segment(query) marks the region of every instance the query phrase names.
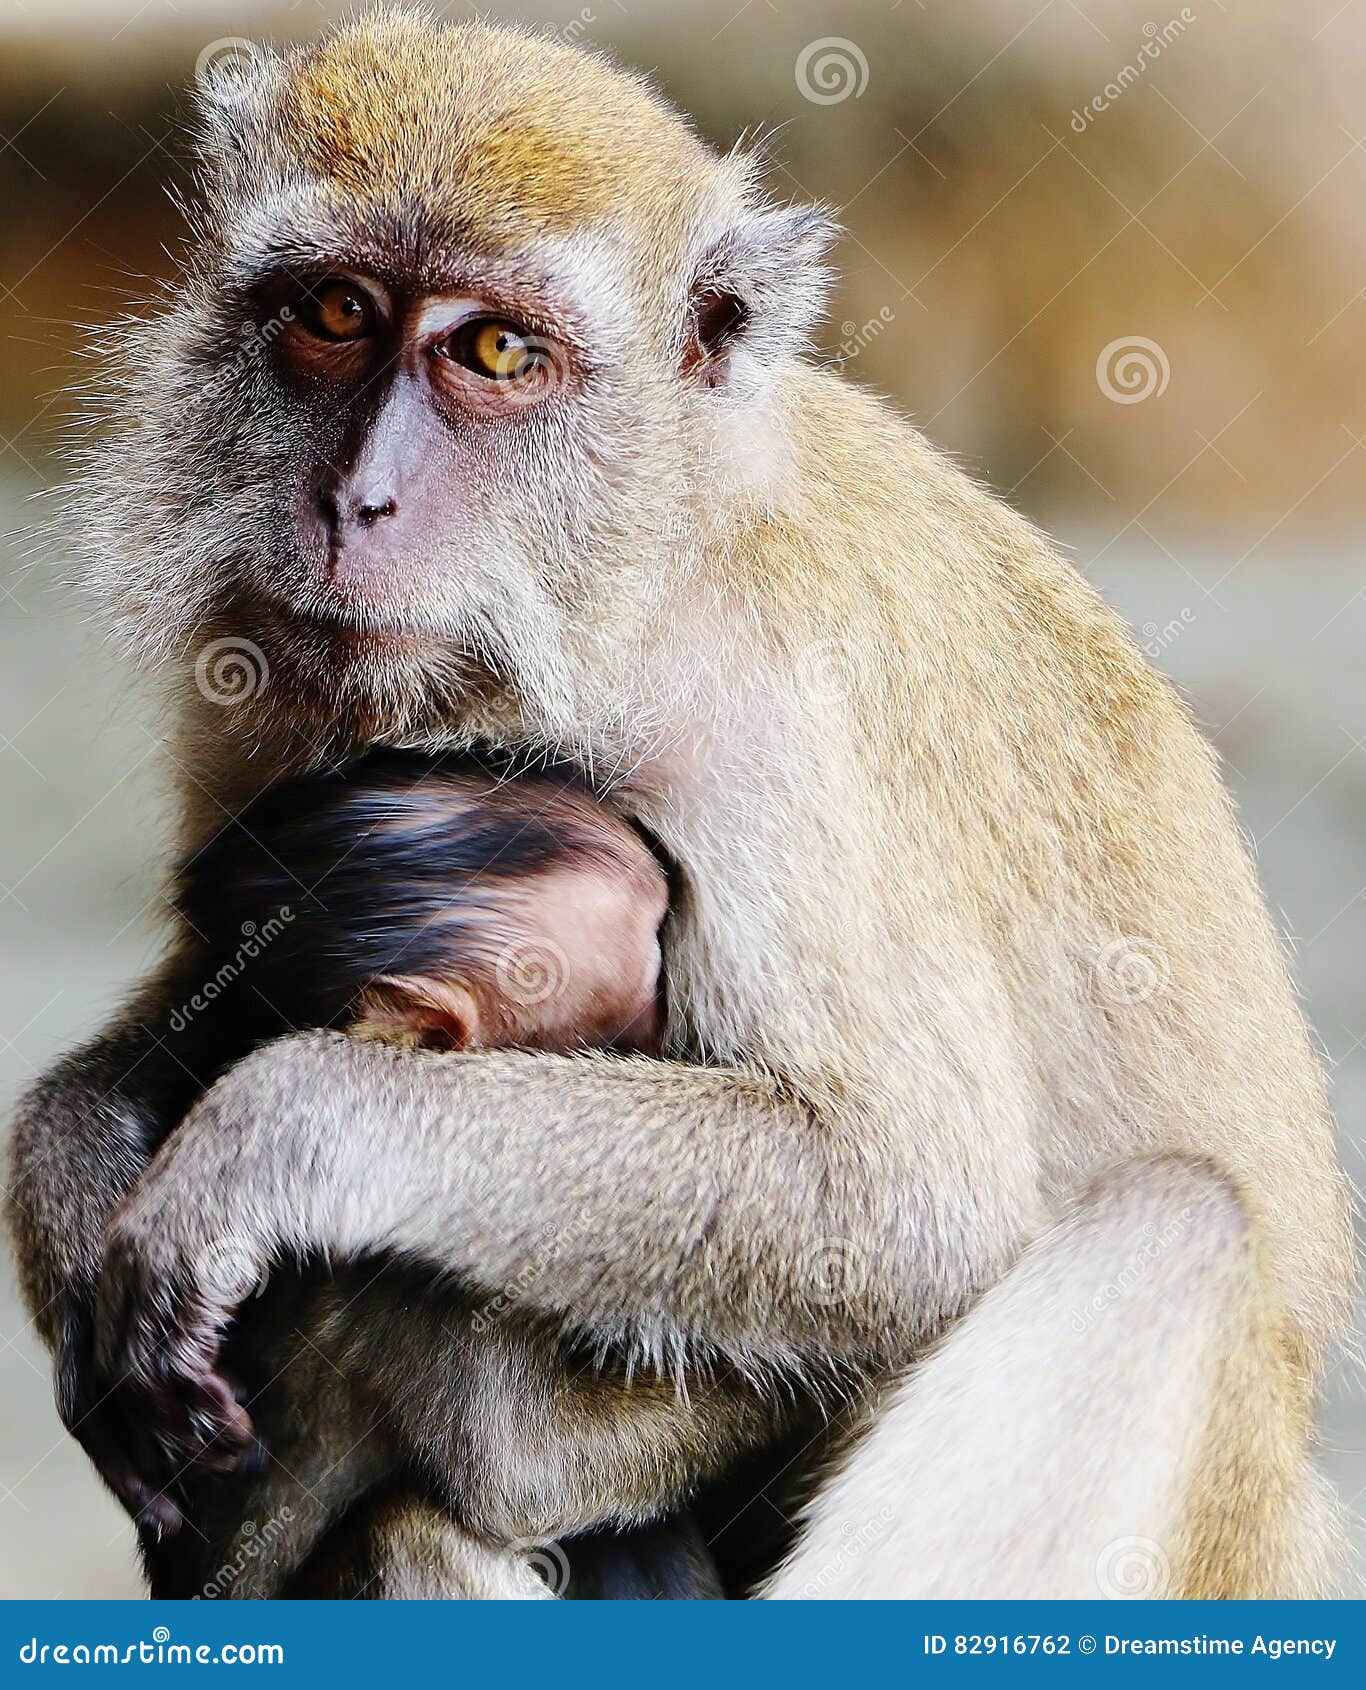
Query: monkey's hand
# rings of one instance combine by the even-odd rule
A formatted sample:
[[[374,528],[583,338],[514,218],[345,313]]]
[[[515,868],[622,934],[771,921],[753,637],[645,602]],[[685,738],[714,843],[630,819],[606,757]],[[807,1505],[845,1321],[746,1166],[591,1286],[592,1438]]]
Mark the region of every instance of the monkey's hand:
[[[94,1370],[97,1386],[118,1409],[125,1435],[119,1440],[120,1476],[104,1473],[137,1520],[162,1531],[179,1527],[178,1482],[190,1467],[225,1472],[258,1471],[265,1454],[236,1388],[219,1367],[220,1344],[235,1308],[251,1289],[257,1273],[243,1281],[238,1277],[254,1257],[240,1238],[191,1239],[194,1221],[204,1218],[202,1209],[186,1215],[169,1204],[167,1176],[156,1159],[142,1181],[116,1211],[106,1230],[104,1259],[94,1317]],[[178,1233],[173,1222],[178,1212],[189,1224]]]
[[[103,1479],[136,1522],[155,1533],[177,1529],[182,1520],[179,1503],[146,1479],[135,1454],[139,1438],[134,1424],[130,1422],[123,1393],[106,1389],[94,1364],[94,1296],[71,1288],[60,1295],[56,1312],[55,1372],[56,1402],[61,1421],[81,1445]]]
[[[140,1406],[101,1377],[94,1362],[95,1310],[104,1232],[119,1202],[132,1190],[155,1148],[185,1113],[199,1088],[196,1074],[215,1070],[235,1048],[211,1013],[195,1020],[181,1034],[167,1034],[172,1011],[204,979],[203,962],[195,951],[178,948],[105,1032],[55,1065],[18,1104],[6,1211],[19,1257],[22,1287],[36,1326],[55,1354],[55,1395],[60,1416],[120,1501],[136,1519],[153,1530],[178,1523],[179,1508],[145,1481],[138,1452],[143,1434]]]

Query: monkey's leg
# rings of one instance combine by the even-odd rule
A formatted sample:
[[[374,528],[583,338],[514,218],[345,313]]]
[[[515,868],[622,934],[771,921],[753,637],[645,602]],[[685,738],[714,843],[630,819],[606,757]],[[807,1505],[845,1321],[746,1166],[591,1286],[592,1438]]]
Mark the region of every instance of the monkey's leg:
[[[478,1520],[481,1535],[468,1534],[420,1499],[397,1504],[357,1540],[348,1520],[340,1535],[347,1544],[340,1561],[321,1552],[322,1577],[307,1577],[303,1594],[512,1598],[550,1594],[581,1600],[717,1599],[724,1595],[714,1560],[694,1518],[665,1509],[778,1417],[747,1395],[696,1385],[685,1407],[671,1382],[639,1380],[629,1388],[612,1379],[575,1380],[550,1333],[484,1335],[473,1347],[468,1400],[457,1405],[439,1377],[404,1377],[405,1410],[391,1414],[400,1440],[418,1450],[435,1494],[445,1495],[458,1520]],[[588,1522],[589,1534],[562,1541]]]
[[[180,1532],[144,1547],[153,1595],[163,1597],[388,1596],[503,1597],[561,1595],[571,1572],[579,1579],[575,1596],[715,1596],[717,1579],[700,1536],[657,1516],[689,1485],[692,1472],[715,1468],[740,1441],[771,1425],[775,1417],[755,1393],[698,1379],[684,1402],[672,1382],[642,1376],[630,1387],[597,1370],[578,1372],[553,1334],[514,1314],[488,1324],[476,1322],[467,1298],[421,1274],[367,1263],[344,1267],[325,1283],[277,1280],[260,1303],[249,1305],[230,1340],[235,1370],[254,1358],[271,1382],[248,1406],[273,1454],[267,1471],[257,1478],[210,1476],[188,1486],[188,1519]],[[635,1531],[601,1531],[589,1542],[560,1549],[556,1537],[622,1517],[651,1522]],[[410,1492],[417,1467],[444,1509]]]
[[[362,1501],[339,1525],[283,1593],[290,1597],[317,1599],[432,1600],[543,1600],[558,1596],[555,1562],[546,1556],[544,1577],[535,1552],[492,1546],[461,1530],[447,1515],[419,1497],[388,1492]]]
[[[363,1380],[350,1377],[325,1347],[329,1320],[343,1302],[354,1319],[374,1318],[388,1331],[398,1313],[388,1299],[371,1297],[359,1308],[353,1285],[349,1295],[328,1284],[299,1284],[288,1276],[271,1284],[260,1304],[251,1304],[230,1337],[234,1370],[254,1373],[267,1382],[249,1401],[250,1414],[263,1435],[269,1455],[260,1473],[203,1474],[193,1465],[181,1477],[176,1488],[184,1502],[185,1522],[173,1534],[143,1534],[143,1557],[153,1598],[276,1598],[356,1501],[392,1479],[400,1463],[382,1411]]]
[[[473,1538],[434,1504],[416,1495],[399,1477],[405,1462],[385,1402],[414,1388],[416,1356],[426,1353],[433,1363],[429,1385],[454,1416],[471,1359],[466,1310],[449,1292],[424,1303],[425,1280],[370,1265],[341,1267],[331,1279],[280,1277],[240,1318],[229,1341],[234,1365],[267,1381],[248,1404],[271,1456],[260,1475],[187,1476],[185,1525],[171,1536],[144,1539],[143,1551],[152,1597],[218,1599],[543,1597],[551,1592],[522,1559]]]
[[[798,1547],[764,1592],[771,1598],[1081,1598],[1123,1595],[1190,1597],[1300,1597],[1321,1594],[1326,1538],[1313,1519],[1315,1491],[1307,1460],[1309,1383],[1297,1363],[1293,1336],[1268,1299],[1258,1263],[1254,1223],[1224,1179],[1204,1163],[1164,1160],[1124,1166],[1102,1181],[1068,1219],[1038,1241],[889,1398],[867,1436],[817,1496]]]
[[[273,1452],[261,1475],[190,1475],[184,1487],[187,1518],[174,1535],[143,1535],[143,1556],[152,1597],[163,1599],[369,1598],[374,1599],[539,1599],[554,1594],[525,1555],[471,1537],[434,1504],[405,1490],[396,1476],[401,1461],[371,1390],[344,1375],[321,1346],[327,1339],[327,1319],[341,1299],[328,1287],[313,1332],[265,1333],[277,1356],[290,1338],[290,1355],[262,1405],[252,1402]],[[390,1330],[398,1311],[383,1297],[368,1300],[368,1316]],[[354,1321],[356,1298],[344,1299]]]
[[[445,1513],[492,1550],[532,1556],[558,1589],[566,1574],[579,1579],[577,1594],[715,1597],[718,1583],[704,1544],[676,1515],[700,1482],[726,1469],[742,1451],[773,1438],[785,1415],[768,1397],[742,1381],[693,1367],[684,1391],[675,1380],[639,1371],[633,1377],[570,1352],[554,1329],[514,1308],[493,1317],[473,1311],[469,1298],[408,1269],[345,1268],[322,1292],[309,1327],[308,1349],[381,1420],[392,1470],[421,1473],[427,1493],[445,1504]],[[338,1448],[337,1435],[316,1419],[306,1439]],[[576,1546],[561,1540],[587,1530],[596,1536]]]
[[[722,1370],[715,1377],[695,1367],[683,1388],[671,1377],[597,1366],[569,1352],[555,1329],[516,1310],[480,1321],[467,1301],[424,1283],[424,1294],[391,1292],[404,1308],[402,1323],[365,1318],[328,1333],[340,1371],[373,1391],[402,1462],[419,1471],[454,1519],[487,1543],[545,1545],[594,1528],[646,1526],[686,1505],[699,1484],[725,1470],[744,1451],[772,1439],[783,1424],[783,1410],[767,1395]]]
[[[357,1504],[334,1528],[307,1563],[280,1588],[237,1585],[227,1594],[319,1599],[432,1600],[536,1600],[561,1597],[578,1600],[643,1600],[719,1599],[724,1595],[715,1566],[697,1523],[688,1514],[623,1532],[605,1531],[563,1544],[497,1546],[464,1531],[444,1512],[417,1495],[393,1494],[391,1489]]]
[[[164,1599],[264,1599],[278,1597],[345,1515],[356,1497],[391,1475],[392,1464],[372,1461],[348,1448],[356,1429],[343,1418],[311,1451],[288,1449],[285,1459],[272,1455],[268,1470],[257,1478],[234,1474],[213,1476],[187,1485],[186,1519],[178,1531],[162,1538],[143,1537],[143,1558],[152,1597]]]
[[[145,1555],[153,1598],[258,1599],[541,1599],[558,1593],[537,1573],[535,1554],[488,1544],[463,1530],[435,1505],[390,1483],[351,1506],[350,1478],[333,1468],[294,1475],[277,1474],[244,1490],[240,1479],[219,1480],[222,1493],[217,1509],[197,1511],[175,1538],[147,1545]],[[190,1548],[183,1540],[198,1530],[209,1534]]]
[[[493,1546],[468,1534],[432,1503],[389,1482],[352,1502],[374,1473],[358,1472],[348,1460],[328,1462],[329,1446],[323,1446],[296,1472],[277,1467],[262,1479],[218,1478],[211,1499],[200,1486],[185,1523],[175,1536],[143,1543],[151,1596],[163,1599],[540,1599],[557,1593],[537,1574],[535,1559],[525,1552]]]

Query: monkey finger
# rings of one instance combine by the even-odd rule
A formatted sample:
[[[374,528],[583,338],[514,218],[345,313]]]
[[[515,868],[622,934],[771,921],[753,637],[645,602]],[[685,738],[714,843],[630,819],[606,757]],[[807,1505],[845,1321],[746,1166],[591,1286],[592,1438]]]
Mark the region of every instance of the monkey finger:
[[[150,1534],[155,1541],[177,1534],[185,1521],[180,1506],[163,1491],[156,1491],[144,1486],[139,1486],[136,1495],[129,1505],[129,1511],[138,1527]]]
[[[263,1440],[253,1435],[244,1442],[228,1446],[216,1442],[206,1446],[189,1458],[188,1464],[193,1470],[245,1477],[258,1477],[268,1469],[270,1462],[269,1449]]]
[[[221,1356],[213,1371],[213,1409],[207,1412],[202,1400],[189,1408],[189,1419],[199,1444],[193,1459],[194,1465],[218,1472],[234,1472],[245,1475],[261,1474],[269,1464],[270,1453],[252,1422],[249,1387],[229,1367],[222,1367]],[[201,1385],[201,1397],[206,1386]]]
[[[175,1293],[164,1280],[159,1281],[130,1254],[107,1256],[98,1291],[95,1314],[94,1353],[96,1366],[105,1379],[115,1384],[129,1383],[140,1389],[153,1390],[169,1372],[171,1347],[186,1340],[190,1325]]]
[[[86,1417],[75,1434],[108,1487],[138,1525],[154,1526],[158,1536],[178,1531],[183,1517],[179,1505],[168,1492],[169,1479],[158,1477],[162,1463],[143,1438],[132,1432],[132,1421],[118,1402],[106,1402],[98,1413]]]
[[[215,1370],[217,1345],[206,1322],[185,1317],[172,1298],[151,1302],[107,1279],[102,1285],[97,1327],[97,1352],[101,1365],[101,1380],[132,1406],[138,1446],[132,1465],[138,1483],[121,1487],[137,1516],[162,1528],[175,1525],[164,1502],[166,1483],[191,1466],[206,1471],[233,1472],[252,1459],[256,1441],[251,1419],[232,1388]]]
[[[108,1245],[96,1299],[94,1349],[96,1367],[108,1382],[129,1388],[145,1399],[154,1430],[193,1451],[217,1433],[244,1438],[249,1434],[249,1419],[237,1404],[231,1387],[218,1376],[216,1365],[225,1316],[210,1308],[187,1275],[151,1256],[136,1240],[117,1237]],[[194,1425],[193,1414],[202,1416],[203,1428]]]
[[[82,1445],[106,1484],[134,1521],[140,1524],[155,1522],[159,1533],[173,1532],[179,1528],[182,1518],[178,1505],[140,1470],[121,1445],[101,1435],[82,1437]]]
[[[250,1470],[260,1447],[249,1413],[239,1402],[231,1384],[198,1356],[190,1357],[178,1346],[165,1361],[155,1382],[138,1387],[147,1423],[163,1463],[179,1472],[187,1468],[224,1473]]]
[[[120,1393],[103,1386],[94,1364],[92,1311],[88,1302],[70,1296],[60,1317],[57,1347],[56,1392],[58,1411],[64,1425],[75,1437],[110,1490],[135,1520],[150,1516],[158,1522],[158,1531],[177,1530],[181,1517],[178,1507],[149,1484],[137,1461],[138,1441],[123,1411]]]
[[[217,1427],[166,1390],[154,1397],[129,1385],[117,1394],[130,1430],[122,1445],[128,1452],[117,1493],[139,1526],[160,1539],[180,1529],[184,1515],[183,1491],[187,1476],[197,1473],[229,1473],[252,1470],[249,1464],[258,1459],[259,1440],[248,1433],[241,1442],[235,1429],[229,1438],[220,1437]]]
[[[235,1471],[245,1477],[260,1477],[269,1469],[271,1459],[269,1447],[263,1439],[258,1436],[254,1436],[249,1447],[239,1456]]]
[[[202,1367],[180,1374],[177,1383],[192,1431],[200,1448],[205,1451],[218,1448],[237,1459],[255,1440],[251,1416],[228,1380],[213,1367]]]

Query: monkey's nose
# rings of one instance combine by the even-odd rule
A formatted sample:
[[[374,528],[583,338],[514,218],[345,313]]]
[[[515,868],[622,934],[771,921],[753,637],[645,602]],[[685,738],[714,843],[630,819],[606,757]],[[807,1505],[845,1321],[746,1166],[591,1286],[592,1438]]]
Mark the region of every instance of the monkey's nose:
[[[391,496],[375,502],[363,501],[355,507],[354,520],[361,529],[370,527],[383,518],[392,517],[396,512],[396,502]]]
[[[364,530],[370,528],[383,519],[395,516],[397,509],[396,501],[391,495],[375,495],[349,496],[343,492],[339,497],[325,486],[318,489],[316,497],[317,510],[334,543],[341,539],[345,528],[351,526]]]

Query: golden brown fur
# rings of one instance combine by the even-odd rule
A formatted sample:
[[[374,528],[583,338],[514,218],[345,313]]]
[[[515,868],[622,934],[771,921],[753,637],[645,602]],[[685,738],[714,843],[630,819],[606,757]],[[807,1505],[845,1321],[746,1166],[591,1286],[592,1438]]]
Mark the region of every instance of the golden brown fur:
[[[317,48],[287,81],[280,115],[281,129],[304,140],[303,161],[352,205],[381,210],[420,196],[424,209],[493,251],[522,241],[530,218],[538,229],[576,230],[625,219],[638,238],[671,229],[689,178],[711,164],[705,148],[679,125],[656,124],[657,96],[646,86],[586,52],[500,28],[416,33],[400,18],[380,16]],[[622,169],[621,145],[625,134],[633,138],[629,170]]]

